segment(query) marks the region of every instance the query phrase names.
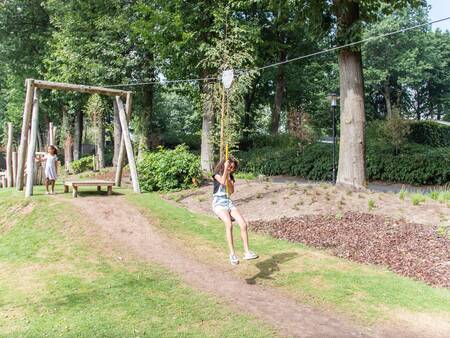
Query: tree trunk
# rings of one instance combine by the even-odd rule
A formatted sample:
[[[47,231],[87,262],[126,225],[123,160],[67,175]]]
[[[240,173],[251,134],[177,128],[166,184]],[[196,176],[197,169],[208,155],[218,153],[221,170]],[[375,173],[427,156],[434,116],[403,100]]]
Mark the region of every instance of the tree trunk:
[[[75,160],[79,160],[81,156],[82,135],[83,123],[83,117],[82,113],[79,109],[76,113],[75,117],[74,130],[74,140],[73,155],[73,159]]]
[[[144,151],[148,151],[151,147],[151,121],[153,109],[154,99],[154,85],[149,85],[144,87],[143,92],[143,108],[142,114],[140,117],[140,130],[138,150],[138,160],[139,162],[142,158]],[[151,75],[153,77],[153,71]]]
[[[279,129],[281,110],[282,112],[282,105],[283,95],[285,87],[285,80],[284,67],[285,66],[281,65],[277,67],[276,86],[274,102],[274,107],[272,111],[270,130],[271,134],[276,134]],[[282,62],[286,60],[286,53],[284,49],[281,49],[279,56],[279,61]]]
[[[105,137],[105,130],[104,126],[103,121],[99,121],[97,122],[96,133],[96,149],[97,165],[97,169],[101,169],[105,167],[104,151]]]
[[[116,102],[114,99],[114,117],[113,121],[114,137],[114,151],[113,162],[113,166],[116,168],[119,155],[122,135],[120,123],[119,113]]]
[[[63,128],[61,128],[62,133],[61,134],[61,139],[65,141],[63,141],[64,150],[64,154],[65,170],[69,172],[71,171],[71,163],[73,160],[72,153],[73,155],[73,144],[72,125],[70,117],[67,108],[63,106]]]
[[[384,88],[384,92],[383,92],[385,100],[386,106],[387,117],[388,119],[392,118],[393,112],[392,114],[391,96],[389,85],[388,83],[385,83]]]
[[[201,86],[203,105],[202,129],[201,138],[201,169],[207,172],[212,172],[214,163],[213,144],[212,140],[212,136],[214,120],[214,106],[212,98],[212,89],[211,84],[203,83]]]
[[[361,52],[343,49],[339,53],[340,95],[340,107],[341,111],[340,126],[340,137],[339,160],[337,180],[337,184],[350,187],[356,189],[362,189],[366,187],[365,164],[365,141],[364,128],[365,124],[364,91]],[[336,0],[338,23],[340,34],[347,31],[359,18],[359,5],[349,0]]]

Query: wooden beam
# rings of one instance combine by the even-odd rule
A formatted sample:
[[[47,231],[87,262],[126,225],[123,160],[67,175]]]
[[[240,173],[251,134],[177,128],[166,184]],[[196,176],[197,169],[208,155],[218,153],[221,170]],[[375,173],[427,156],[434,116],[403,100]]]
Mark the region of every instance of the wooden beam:
[[[123,103],[120,97],[116,95],[116,100],[117,106],[119,110],[119,115],[122,129],[122,133],[125,144],[128,160],[133,187],[134,192],[140,193],[140,189],[137,172],[136,164],[132,145],[130,135],[128,128],[127,114],[126,114]]]
[[[120,145],[116,168],[115,183],[116,186],[119,187],[121,186],[125,156],[125,143],[123,133],[121,135],[121,143]],[[132,97],[131,93],[128,93],[126,101],[126,106],[125,108],[128,121],[130,120],[131,116]],[[118,109],[116,100],[114,100],[114,109]]]
[[[18,156],[17,168],[16,185],[17,190],[19,191],[23,190],[24,180],[24,176],[25,162],[28,144],[28,131],[31,117],[31,113],[33,101],[34,88],[33,84],[33,80],[28,79],[26,82],[26,96],[25,100],[23,118]]]
[[[37,88],[57,90],[70,91],[93,94],[100,94],[104,95],[113,96],[126,97],[128,92],[126,91],[102,87],[81,85],[64,83],[54,82],[39,80],[34,80],[34,84]]]
[[[39,92],[37,88],[34,89],[33,107],[32,111],[31,130],[30,145],[29,143],[27,158],[27,175],[25,196],[29,197],[33,195],[33,182],[34,178],[35,156],[36,145],[37,137],[38,121],[39,115]]]
[[[13,132],[13,126],[10,122],[6,125],[8,125],[8,135],[6,153],[6,166],[7,182],[7,186],[9,187],[13,187],[13,180],[12,159],[12,152]]]
[[[13,186],[16,186],[17,168],[17,152],[15,151],[13,152],[12,153],[12,163],[13,181]]]

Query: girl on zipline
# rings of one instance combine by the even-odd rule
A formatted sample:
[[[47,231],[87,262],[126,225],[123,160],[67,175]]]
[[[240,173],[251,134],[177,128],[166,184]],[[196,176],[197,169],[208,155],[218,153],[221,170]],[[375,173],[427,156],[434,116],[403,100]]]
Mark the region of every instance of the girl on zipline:
[[[238,163],[236,159],[230,158],[228,161],[222,160],[218,163],[214,171],[213,178],[214,186],[212,207],[215,214],[224,222],[226,229],[226,236],[230,252],[230,261],[233,266],[239,264],[239,260],[235,253],[232,228],[233,229],[232,221],[236,220],[240,227],[245,253],[243,259],[248,260],[255,259],[259,257],[249,249],[247,223],[229,197],[234,191],[234,185],[235,181],[233,174],[237,169]]]
[[[57,150],[55,146],[51,144],[48,148],[47,153],[42,159],[39,159],[40,163],[45,161],[45,177],[46,175],[45,185],[47,193],[48,194],[55,194],[55,182],[57,178],[56,162],[57,160]],[[51,185],[51,193],[49,191],[49,185]]]

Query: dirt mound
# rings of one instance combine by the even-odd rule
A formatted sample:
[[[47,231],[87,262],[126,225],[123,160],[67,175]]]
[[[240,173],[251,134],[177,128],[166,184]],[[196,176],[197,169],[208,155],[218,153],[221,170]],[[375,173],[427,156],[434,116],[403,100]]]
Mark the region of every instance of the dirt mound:
[[[387,266],[393,271],[402,275],[424,281],[432,285],[450,288],[450,240],[448,232],[443,233],[434,227],[387,218],[377,215],[351,212],[347,212],[342,217],[324,216],[309,216],[285,218],[274,221],[255,221],[250,224],[254,231],[266,233],[276,238],[285,239],[294,242],[300,242],[314,247],[330,249],[337,256],[360,262]]]

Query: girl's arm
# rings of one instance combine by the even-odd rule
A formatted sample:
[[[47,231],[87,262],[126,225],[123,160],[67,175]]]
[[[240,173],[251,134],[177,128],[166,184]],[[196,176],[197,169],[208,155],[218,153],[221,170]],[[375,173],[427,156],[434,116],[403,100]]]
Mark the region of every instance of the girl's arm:
[[[229,178],[227,183],[228,187],[228,192],[230,195],[234,193],[234,181],[230,178]]]

